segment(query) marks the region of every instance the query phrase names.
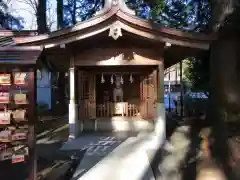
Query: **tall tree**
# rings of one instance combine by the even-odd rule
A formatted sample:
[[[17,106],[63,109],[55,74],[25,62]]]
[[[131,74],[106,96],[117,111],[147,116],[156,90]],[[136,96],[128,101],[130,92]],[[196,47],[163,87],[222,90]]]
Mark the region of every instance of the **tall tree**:
[[[47,13],[46,15],[47,9],[47,0],[17,0],[18,2],[23,3],[29,6],[32,10],[34,14],[34,16],[36,16],[37,25],[37,29],[40,34],[48,32],[49,30],[47,22]]]
[[[211,15],[211,10],[210,3],[206,0],[127,0],[127,4],[130,8],[135,10],[137,15],[141,18],[146,19],[151,19],[155,22],[162,25],[167,27],[180,29],[190,31],[205,31],[208,26]]]
[[[93,17],[94,14],[103,7],[103,0],[93,0],[89,1],[73,0],[68,0],[64,2],[64,24],[67,26],[71,26],[77,23],[88,19],[92,17]]]
[[[63,13],[63,0],[57,0],[57,28],[60,29],[64,28]]]
[[[46,8],[47,4],[46,0],[39,0],[37,6],[37,10],[36,14],[37,20],[37,24],[38,28],[37,28],[39,33],[45,33],[49,31],[47,24],[46,12],[47,8],[47,6]]]
[[[240,22],[240,9],[238,0],[220,0],[216,1],[212,0],[211,3],[212,8],[211,29],[212,32],[218,33],[217,39],[211,44],[210,51],[210,107],[209,118],[208,120],[211,124],[212,129],[212,133],[214,137],[213,151],[212,155],[218,160],[219,164],[223,164],[224,171],[227,173],[228,179],[234,179],[231,166],[229,164],[229,155],[230,153],[227,139],[228,137],[228,131],[227,127],[224,122],[225,122],[227,117],[225,112],[231,113],[240,111],[240,91],[239,78],[240,76],[239,71],[240,67],[239,60],[240,50],[239,52],[240,28],[239,24]]]

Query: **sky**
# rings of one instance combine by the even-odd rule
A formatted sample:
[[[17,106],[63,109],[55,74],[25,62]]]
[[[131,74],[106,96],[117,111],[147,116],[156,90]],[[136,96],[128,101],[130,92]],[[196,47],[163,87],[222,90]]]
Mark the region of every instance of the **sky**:
[[[24,29],[29,30],[36,30],[37,26],[36,21],[36,16],[34,15],[34,11],[32,7],[25,2],[27,2],[36,1],[34,0],[5,0],[3,1],[8,2],[9,10],[13,15],[20,16],[24,18]],[[51,30],[55,30],[56,28],[56,0],[48,0],[48,9],[47,16],[49,17],[51,24],[54,24],[51,26]],[[37,1],[39,0],[35,0]]]

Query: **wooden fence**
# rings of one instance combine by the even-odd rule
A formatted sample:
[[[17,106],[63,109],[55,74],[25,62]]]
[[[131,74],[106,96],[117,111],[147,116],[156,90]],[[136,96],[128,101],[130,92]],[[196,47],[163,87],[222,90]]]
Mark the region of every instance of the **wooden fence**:
[[[139,110],[135,104],[128,104],[127,102],[119,103],[105,102],[107,103],[102,104],[98,104],[96,107],[96,116],[99,117],[104,117],[121,116],[138,116],[139,114]]]

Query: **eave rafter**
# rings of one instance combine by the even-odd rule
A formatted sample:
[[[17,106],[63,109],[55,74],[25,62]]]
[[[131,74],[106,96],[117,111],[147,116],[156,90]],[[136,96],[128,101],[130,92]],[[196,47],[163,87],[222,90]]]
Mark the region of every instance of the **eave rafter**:
[[[96,16],[89,20],[79,23],[72,27],[57,31],[53,32],[49,35],[42,35],[29,37],[19,38],[15,38],[16,43],[20,45],[40,45],[46,48],[49,48],[59,46],[77,41],[99,34],[105,31],[109,31],[109,35],[116,40],[125,34],[122,30],[123,30],[136,35],[162,43],[170,43],[175,45],[188,47],[201,49],[205,50],[209,49],[209,45],[211,41],[215,39],[215,35],[207,35],[199,33],[189,33],[167,28],[160,27],[159,25],[150,22],[136,17],[134,11],[130,10],[127,6],[123,0],[106,0],[104,8],[101,11],[97,12]]]

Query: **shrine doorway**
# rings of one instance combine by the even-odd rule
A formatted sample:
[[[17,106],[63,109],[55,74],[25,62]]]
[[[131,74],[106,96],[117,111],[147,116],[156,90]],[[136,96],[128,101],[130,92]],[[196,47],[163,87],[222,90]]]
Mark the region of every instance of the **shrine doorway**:
[[[105,117],[122,116],[131,117],[140,116],[140,78],[139,73],[123,72],[117,73],[102,73],[96,74],[96,117]]]
[[[96,67],[85,67],[78,71],[78,75],[79,113],[79,119],[108,119],[114,117],[124,117],[123,119],[130,117],[135,119],[139,119],[154,120],[156,116],[156,105],[155,107],[157,96],[157,72],[155,66],[140,66],[100,67],[94,66]]]

